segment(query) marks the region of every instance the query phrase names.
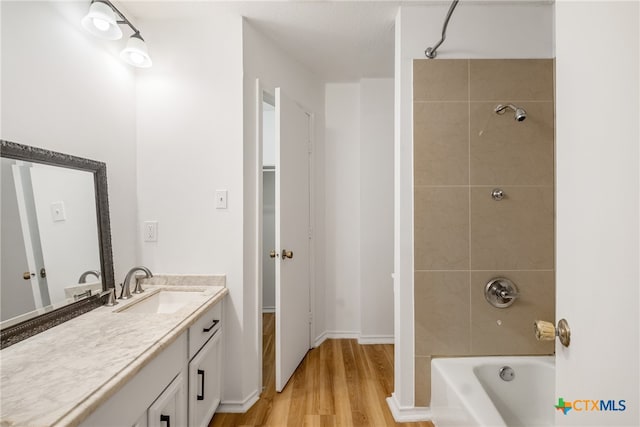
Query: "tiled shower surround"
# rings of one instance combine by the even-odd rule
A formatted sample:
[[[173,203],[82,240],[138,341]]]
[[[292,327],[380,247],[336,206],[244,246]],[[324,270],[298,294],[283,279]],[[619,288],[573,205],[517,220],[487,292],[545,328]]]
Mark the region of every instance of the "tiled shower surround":
[[[484,355],[514,355],[553,354],[554,342],[536,342],[532,322],[537,319],[555,321],[554,252],[554,112],[553,59],[457,60],[427,59],[413,61],[414,159],[415,370],[416,406],[428,406],[430,402],[430,362],[433,357]],[[486,283],[493,277],[507,277],[519,287],[520,297],[511,307],[500,309],[490,306],[483,294]],[[500,116],[493,111],[498,104],[513,104],[526,110],[528,119],[517,123],[511,110]],[[501,188],[506,196],[500,201],[492,200],[491,193],[494,188]]]

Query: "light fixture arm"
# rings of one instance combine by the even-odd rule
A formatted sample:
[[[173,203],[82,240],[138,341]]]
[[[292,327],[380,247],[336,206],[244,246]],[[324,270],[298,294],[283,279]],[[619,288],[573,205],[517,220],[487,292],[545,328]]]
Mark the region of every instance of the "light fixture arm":
[[[103,3],[107,5],[117,14],[120,19],[115,22],[121,25],[127,25],[133,32],[135,36],[143,40],[144,40],[140,34],[140,32],[126,17],[110,0],[91,0],[91,4],[95,2],[99,2]]]

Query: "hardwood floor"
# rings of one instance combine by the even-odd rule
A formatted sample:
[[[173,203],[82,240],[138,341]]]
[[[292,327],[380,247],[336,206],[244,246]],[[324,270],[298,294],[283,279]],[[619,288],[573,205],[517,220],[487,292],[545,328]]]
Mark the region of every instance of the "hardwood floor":
[[[395,423],[385,400],[393,391],[393,345],[359,345],[356,340],[327,340],[317,348],[310,350],[281,394],[275,392],[275,315],[266,313],[263,317],[263,383],[265,388],[258,402],[246,414],[216,414],[208,427],[291,426],[304,427],[397,426],[434,427],[430,422],[412,423]]]

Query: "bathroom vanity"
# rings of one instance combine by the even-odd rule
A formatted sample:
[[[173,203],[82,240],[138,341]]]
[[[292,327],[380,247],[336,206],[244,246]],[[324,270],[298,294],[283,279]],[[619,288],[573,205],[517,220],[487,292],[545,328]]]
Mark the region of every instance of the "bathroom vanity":
[[[207,426],[220,401],[221,373],[223,300],[227,292],[224,276],[156,276],[144,281],[145,292],[111,307],[101,307],[14,345],[1,351],[1,403],[0,426],[163,426]]]

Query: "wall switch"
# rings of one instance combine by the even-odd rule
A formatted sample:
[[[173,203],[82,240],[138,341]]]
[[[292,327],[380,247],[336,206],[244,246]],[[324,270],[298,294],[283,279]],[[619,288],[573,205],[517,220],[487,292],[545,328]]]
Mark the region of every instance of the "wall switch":
[[[216,209],[227,209],[227,190],[216,190],[215,194],[216,200]]]
[[[157,242],[158,238],[157,236],[158,228],[158,221],[146,221],[143,226],[144,240],[146,242]]]
[[[65,205],[63,201],[59,201],[51,203],[51,210],[52,220],[55,222],[65,221],[66,219]]]

